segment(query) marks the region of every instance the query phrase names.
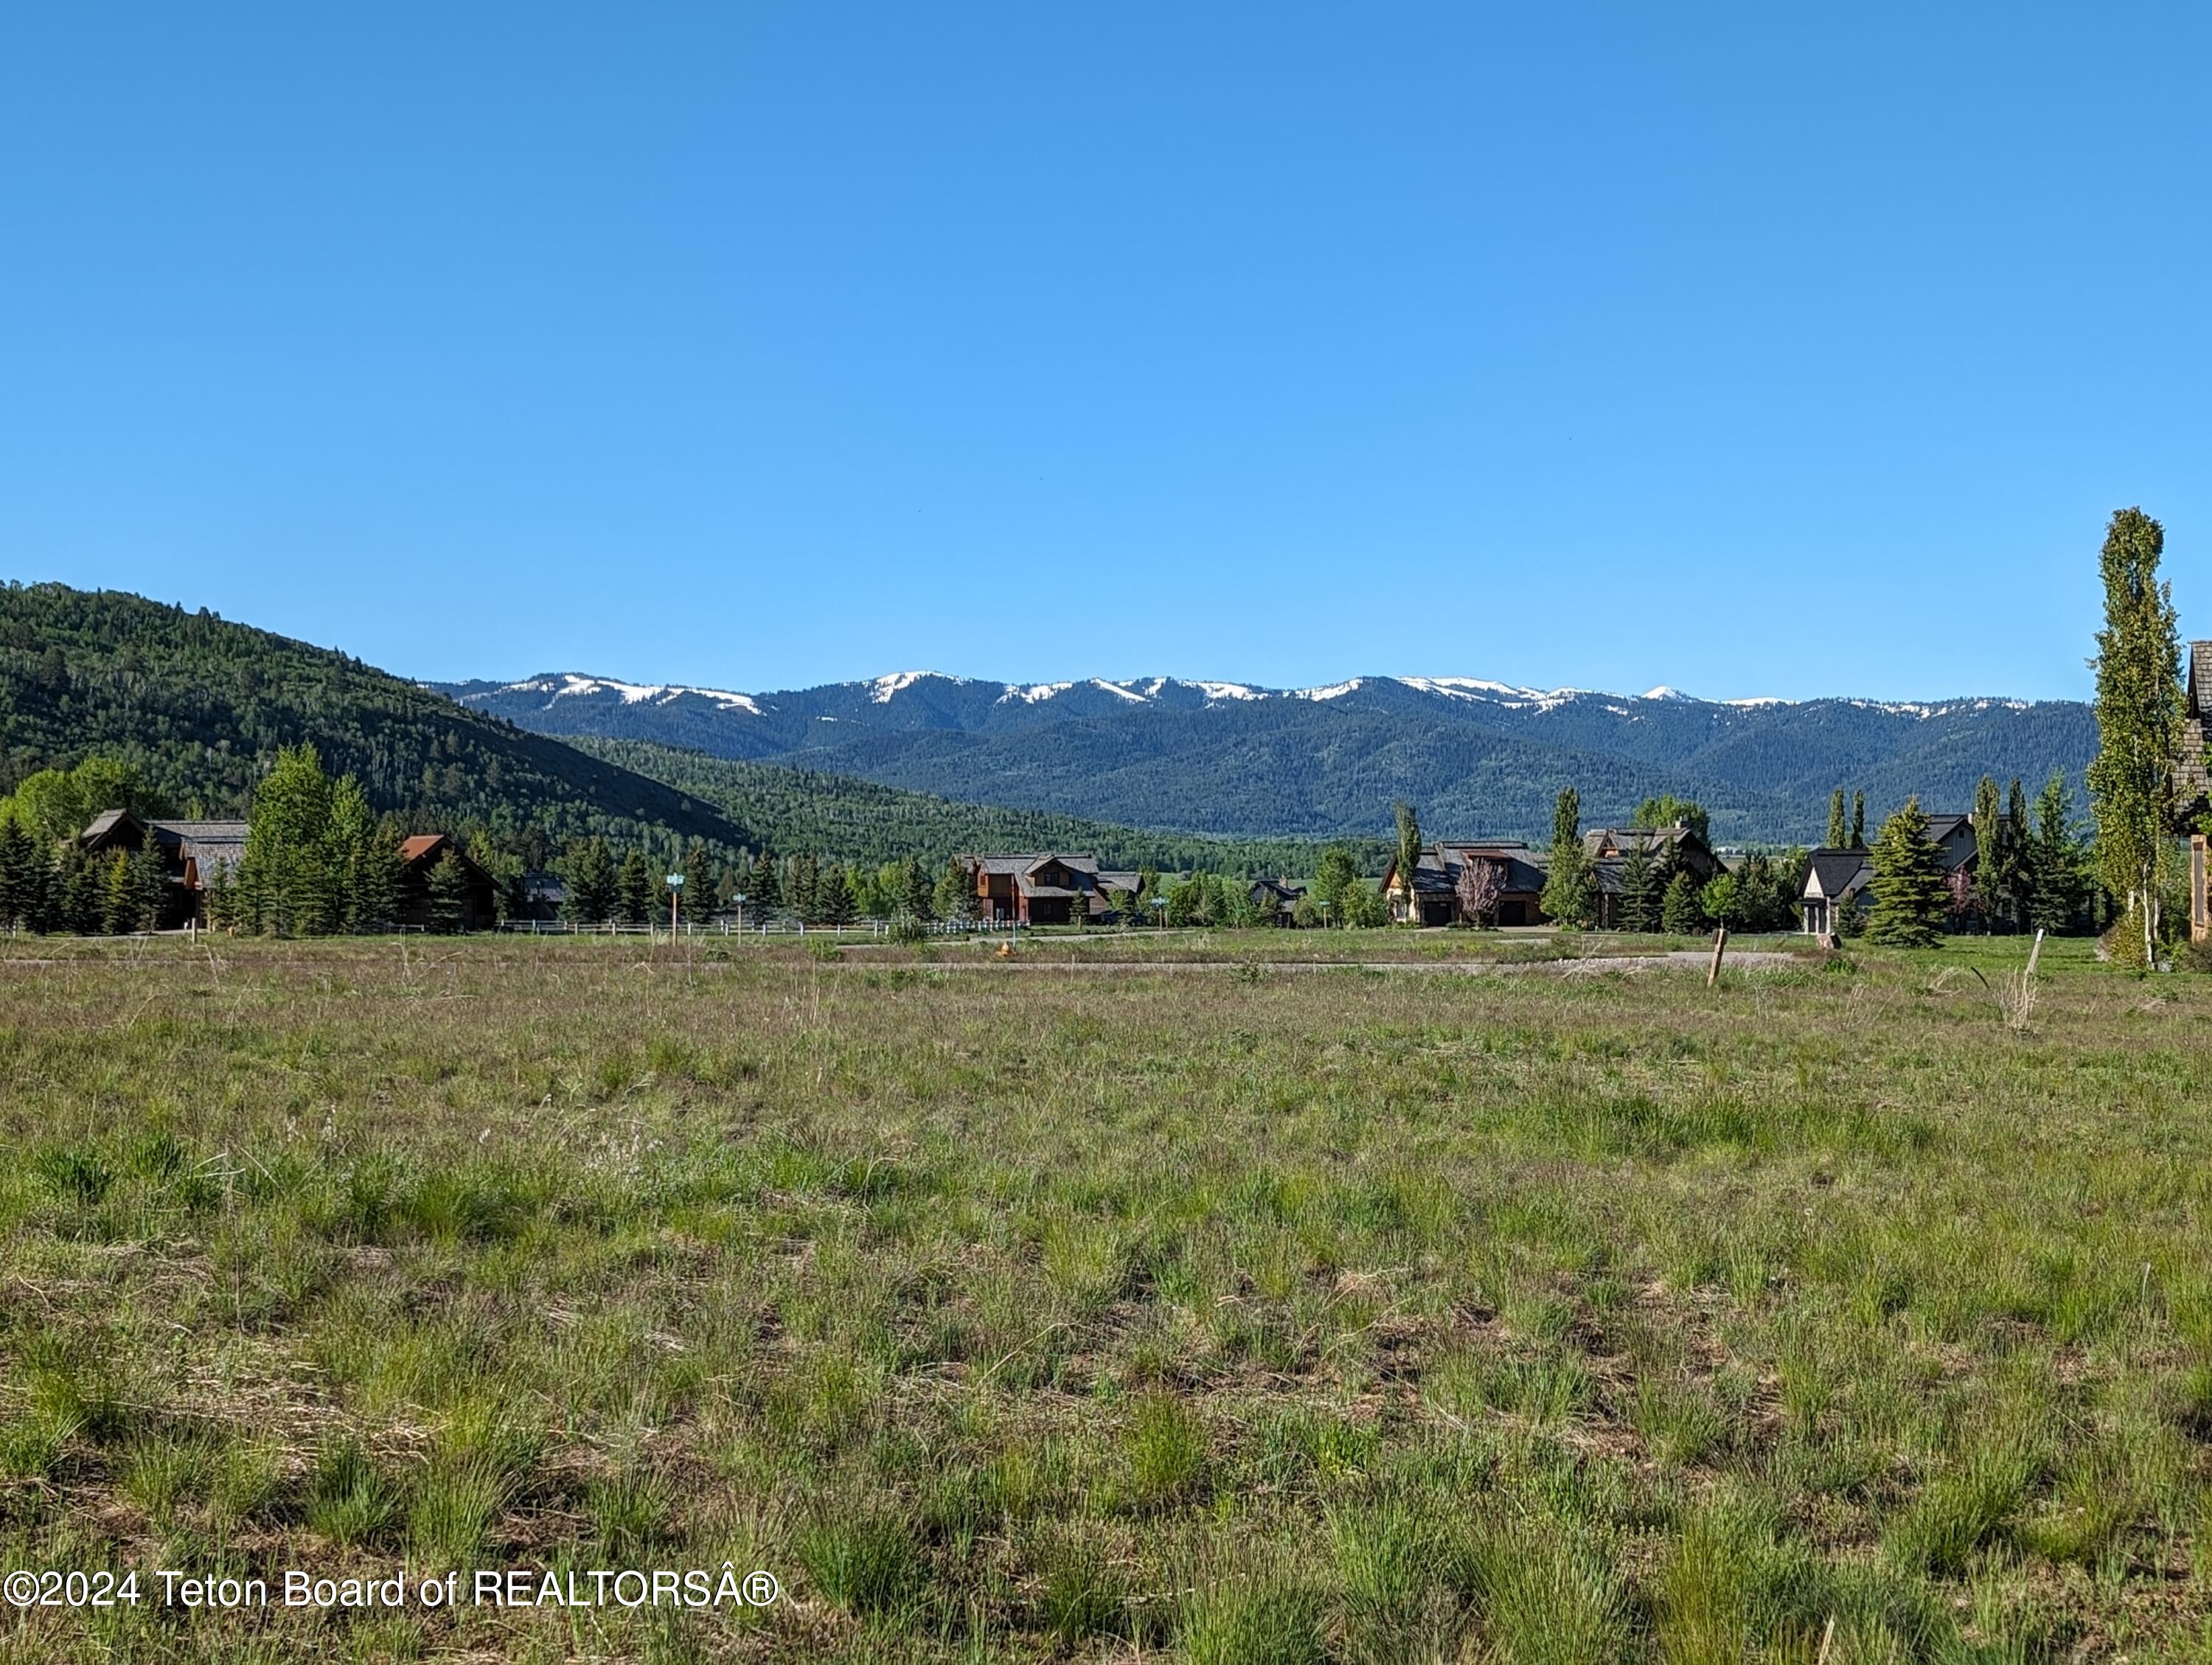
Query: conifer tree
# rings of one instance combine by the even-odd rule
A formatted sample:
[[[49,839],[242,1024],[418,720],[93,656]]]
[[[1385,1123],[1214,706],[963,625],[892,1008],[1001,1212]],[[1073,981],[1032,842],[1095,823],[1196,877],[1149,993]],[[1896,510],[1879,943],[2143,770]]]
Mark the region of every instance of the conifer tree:
[[[2063,771],[2055,770],[2036,800],[2034,835],[2027,855],[2030,927],[2055,933],[2070,928],[2081,903],[2081,855],[2069,823],[2069,795]]]
[[[583,924],[603,924],[613,915],[617,902],[617,874],[613,857],[604,839],[594,836],[578,844],[572,852],[566,877],[568,912],[574,921]]]
[[[1620,927],[1631,933],[1649,933],[1659,928],[1664,888],[1644,839],[1635,840],[1622,859]]]
[[[936,915],[949,921],[969,921],[975,918],[978,903],[972,877],[966,864],[957,858],[950,860],[936,885],[933,900]]]
[[[0,929],[10,933],[33,928],[44,914],[46,861],[40,843],[12,813],[0,813]]]
[[[933,890],[923,865],[918,859],[909,856],[902,865],[904,909],[918,921],[933,921],[937,916]]]
[[[1580,834],[1578,795],[1574,787],[1565,787],[1557,796],[1549,871],[1540,902],[1545,913],[1567,929],[1582,929],[1589,924],[1595,911],[1595,888],[1590,866],[1583,850]]]
[[[615,902],[617,919],[623,924],[641,925],[652,923],[659,915],[657,889],[649,864],[642,852],[634,848],[625,854],[618,868],[615,884]]]
[[[2160,929],[2160,880],[2166,854],[2171,773],[2184,709],[2176,618],[2168,587],[2158,580],[2164,535],[2158,521],[2131,507],[2112,515],[2100,560],[2106,599],[2106,624],[2097,635],[2095,708],[2100,746],[2087,773],[2092,808],[2096,822],[2095,857],[2105,888],[2122,902],[2124,928],[2114,936],[2115,955],[2146,965],[2154,958]]]
[[[759,854],[752,865],[750,881],[746,888],[747,901],[757,911],[764,914],[781,905],[782,898],[777,863],[772,854],[764,848]]]
[[[816,891],[821,870],[816,856],[810,853],[803,853],[792,858],[783,884],[785,905],[807,923],[817,922],[820,917],[817,904]]]
[[[1935,846],[1929,836],[1929,821],[1916,796],[1885,823],[1872,852],[1874,905],[1867,926],[1868,940],[1884,945],[1906,947],[1934,946],[1940,942],[1942,924],[1948,910],[1949,893]]]
[[[678,898],[682,918],[695,927],[706,926],[720,907],[720,881],[703,842],[693,841],[687,850],[681,870],[686,880]]]
[[[1698,935],[1706,928],[1700,889],[1692,875],[1686,868],[1674,870],[1664,891],[1662,906],[1662,928],[1669,935]]]
[[[1850,848],[1856,849],[1866,849],[1864,792],[1861,790],[1854,792],[1850,832]]]
[[[428,922],[430,931],[443,934],[463,933],[468,924],[470,881],[466,868],[455,849],[448,847],[432,866],[426,880]]]
[[[834,927],[848,923],[854,917],[855,902],[846,871],[841,865],[833,862],[819,866],[813,887],[813,907],[817,922]]]
[[[1844,848],[1847,832],[1845,818],[1845,794],[1843,788],[1838,787],[1832,793],[1830,804],[1826,844],[1832,848]]]

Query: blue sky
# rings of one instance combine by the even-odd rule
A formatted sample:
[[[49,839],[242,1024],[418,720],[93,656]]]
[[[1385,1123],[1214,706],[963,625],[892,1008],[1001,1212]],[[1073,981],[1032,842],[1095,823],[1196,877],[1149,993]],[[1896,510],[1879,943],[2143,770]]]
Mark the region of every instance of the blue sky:
[[[570,669],[755,690],[921,667],[1013,679],[1173,673],[1297,686],[1359,673],[1462,674],[1634,691],[1663,681],[1705,696],[2085,694],[2103,520],[2130,502],[2161,517],[2184,630],[2212,635],[2208,436],[2206,15],[2200,8],[853,4],[20,8],[0,25],[0,574],[143,591],[439,678]]]

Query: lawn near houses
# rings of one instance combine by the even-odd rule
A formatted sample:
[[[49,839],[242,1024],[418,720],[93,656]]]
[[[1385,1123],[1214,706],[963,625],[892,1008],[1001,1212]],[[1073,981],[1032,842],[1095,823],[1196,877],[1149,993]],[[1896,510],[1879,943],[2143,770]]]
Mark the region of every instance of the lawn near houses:
[[[0,1569],[138,1574],[137,1605],[0,1607],[4,1660],[505,1659],[1613,1661],[2212,1658],[2212,978],[2125,976],[2053,943],[2027,1027],[2008,1024],[1990,989],[2026,953],[2017,939],[1829,962],[1789,942],[1745,945],[1791,958],[1755,969],[1608,970],[1543,940],[1355,933],[1384,966],[1301,967],[1340,933],[1255,933],[1158,944],[1028,942],[1007,966],[975,952],[605,939],[6,945],[0,978]],[[772,1573],[773,1601],[542,1601],[621,1570],[722,1574]],[[287,1607],[283,1576],[391,1577],[459,1573],[457,1601]],[[266,1606],[165,1603],[158,1571],[269,1585]],[[530,1602],[474,1600],[477,1571],[522,1573]]]

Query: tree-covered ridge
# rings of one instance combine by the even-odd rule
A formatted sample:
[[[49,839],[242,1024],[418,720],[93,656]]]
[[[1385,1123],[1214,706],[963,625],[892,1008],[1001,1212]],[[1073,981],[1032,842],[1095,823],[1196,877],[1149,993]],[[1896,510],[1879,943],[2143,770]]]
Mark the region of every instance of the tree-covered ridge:
[[[1324,846],[1317,841],[1295,838],[1221,838],[1151,831],[1055,813],[980,805],[783,765],[743,763],[648,743],[579,736],[569,743],[598,758],[665,783],[695,799],[719,806],[776,852],[811,852],[842,861],[872,864],[912,857],[934,867],[954,854],[985,850],[1078,850],[1095,854],[1109,868],[1194,870],[1254,876],[1311,873]],[[1352,841],[1353,860],[1368,872],[1379,871],[1384,852],[1382,840]]]
[[[1980,775],[2040,780],[2061,768],[2075,787],[2097,742],[2090,709],[2079,702],[1970,698],[1902,705],[1847,698],[1729,704],[1662,693],[1633,696],[1417,678],[1365,678],[1304,692],[1157,679],[1026,687],[913,673],[804,690],[745,694],[653,686],[562,673],[509,684],[450,684],[456,699],[538,732],[654,741],[746,761],[780,763],[944,796],[1216,836],[1383,836],[1395,800],[1419,803],[1431,830],[1455,836],[1544,837],[1558,791],[1573,786],[1590,821],[1619,825],[1638,801],[1672,793],[1694,798],[1710,810],[1712,835],[1726,842],[1814,843],[1835,780],[1856,781],[1881,815],[1917,793],[1934,810],[1963,811]]]
[[[173,811],[189,816],[240,815],[282,748],[311,743],[333,775],[354,775],[377,811],[403,812],[419,829],[471,830],[533,855],[588,834],[663,845],[696,838],[735,849],[758,838],[722,811],[543,736],[530,734],[339,653],[125,593],[12,584],[0,587],[0,796],[35,773],[104,753],[134,763],[147,785]]]

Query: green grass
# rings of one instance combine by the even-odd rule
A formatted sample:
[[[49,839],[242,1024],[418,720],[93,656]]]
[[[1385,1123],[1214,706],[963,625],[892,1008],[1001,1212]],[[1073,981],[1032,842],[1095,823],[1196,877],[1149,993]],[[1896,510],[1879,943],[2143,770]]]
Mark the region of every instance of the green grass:
[[[244,1577],[501,1567],[771,1571],[785,1596],[764,1612],[0,1613],[0,1661],[655,1660],[1791,1662],[2212,1659],[2212,981],[2122,976],[2056,943],[2030,1027],[2014,1030],[1966,965],[2010,969],[2017,942],[1725,972],[1561,968],[1559,960],[1666,945],[1442,933],[1220,934],[1025,943],[1011,965],[962,945],[905,951],[610,940],[9,946],[0,965],[0,1568],[177,1568]]]

